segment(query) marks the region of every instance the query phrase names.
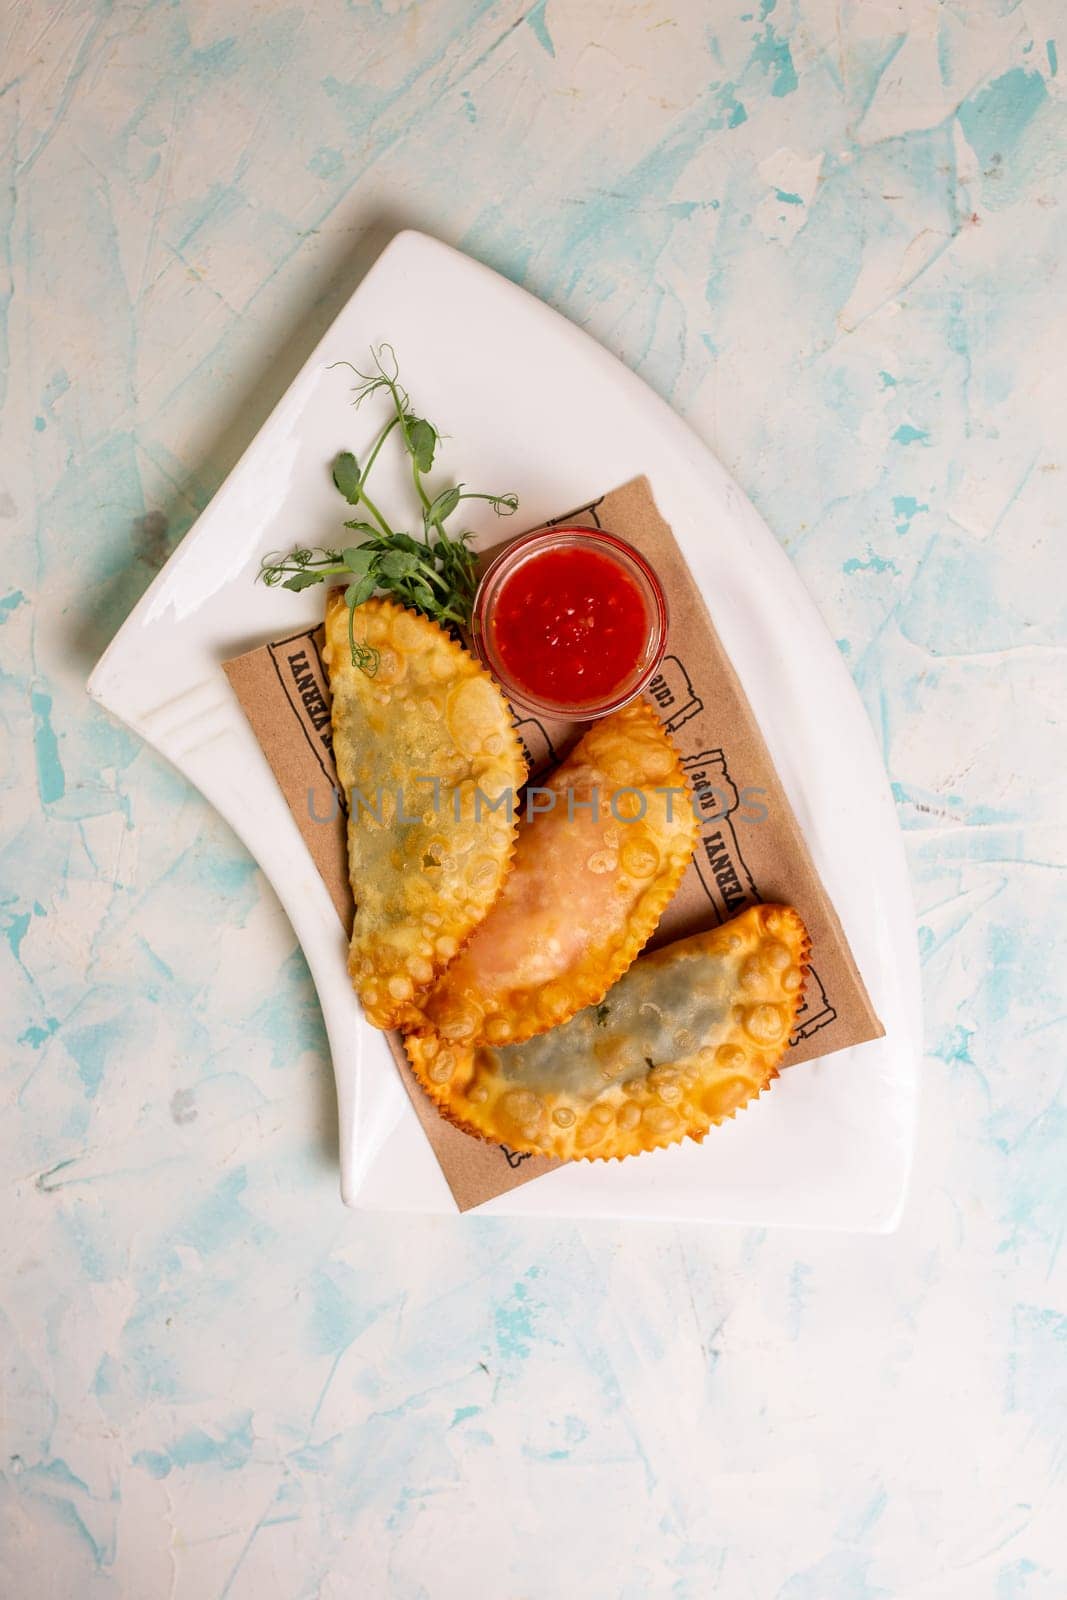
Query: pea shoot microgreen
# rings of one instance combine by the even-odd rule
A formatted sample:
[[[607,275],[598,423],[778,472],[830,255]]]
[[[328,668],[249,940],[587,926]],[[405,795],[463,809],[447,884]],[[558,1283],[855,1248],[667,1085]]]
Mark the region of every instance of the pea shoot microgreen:
[[[498,515],[511,515],[517,508],[517,496],[467,492],[462,482],[432,493],[425,480],[433,467],[441,436],[433,424],[414,413],[407,391],[402,387],[393,346],[384,344],[371,352],[375,370],[368,374],[351,367],[357,378],[353,403],[358,407],[375,394],[387,395],[392,414],[383,425],[362,467],[354,454],[344,450],[333,462],[332,480],[345,501],[358,512],[343,525],[356,536],[351,545],[325,548],[296,547],[285,556],[264,558],[259,575],[264,583],[298,592],[320,582],[343,581],[348,612],[348,632],[353,664],[372,677],[378,668],[378,652],[355,639],[355,610],[375,594],[387,594],[405,606],[423,613],[453,632],[469,627],[477,583],[476,560],[469,531],[449,532],[445,525],[465,501],[486,501]],[[396,431],[407,454],[422,526],[417,534],[395,530],[367,491],[367,480],[384,443]]]

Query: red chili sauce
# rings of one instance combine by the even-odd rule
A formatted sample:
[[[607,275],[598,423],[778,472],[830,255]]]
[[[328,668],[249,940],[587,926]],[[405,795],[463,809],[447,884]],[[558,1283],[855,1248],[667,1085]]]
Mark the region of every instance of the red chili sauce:
[[[649,621],[643,596],[635,583],[617,563],[595,550],[573,548],[546,551],[522,562],[504,582],[494,604],[490,626],[493,645],[503,667],[514,681],[538,699],[561,705],[578,705],[604,699],[631,679],[649,635]]]

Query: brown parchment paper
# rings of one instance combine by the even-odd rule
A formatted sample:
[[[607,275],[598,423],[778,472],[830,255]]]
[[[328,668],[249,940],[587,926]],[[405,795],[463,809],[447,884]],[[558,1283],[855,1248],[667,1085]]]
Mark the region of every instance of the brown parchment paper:
[[[556,521],[608,528],[633,543],[654,566],[667,595],[671,621],[666,655],[648,693],[682,758],[703,814],[698,847],[677,895],[660,923],[650,948],[717,925],[755,901],[781,901],[797,907],[812,937],[813,957],[800,1018],[784,1062],[788,1066],[878,1037],[883,1033],[830,900],[821,884],[748,703],[669,525],[660,517],[647,479],[638,478]],[[353,901],[347,875],[344,811],[336,786],[330,736],[330,693],[321,655],[322,627],[297,633],[225,662],[224,669],[276,778],[346,930],[352,925]],[[417,1086],[397,1035],[388,1035],[389,1047],[460,1211],[469,1209],[556,1166],[547,1158],[525,1156],[468,1136],[441,1118]],[[576,725],[521,716],[518,725],[533,776],[560,759],[581,729]]]

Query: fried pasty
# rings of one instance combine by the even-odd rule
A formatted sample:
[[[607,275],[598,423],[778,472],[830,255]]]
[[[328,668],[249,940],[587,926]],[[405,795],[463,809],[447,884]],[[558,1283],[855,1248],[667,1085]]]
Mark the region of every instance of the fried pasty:
[[[638,959],[610,990],[602,1004],[586,1008],[553,1031],[504,1048],[458,1046],[432,1033],[409,1035],[405,1046],[417,1077],[440,1111],[467,1131],[517,1150],[564,1159],[620,1158],[691,1138],[700,1142],[711,1128],[761,1093],[776,1076],[800,1008],[810,943],[797,911],[778,905],[751,907],[721,928],[685,939]]]
[[[655,713],[643,701],[636,701],[593,725],[541,790],[527,793],[527,818],[533,803],[538,813],[520,823],[514,862],[497,902],[423,1004],[426,1022],[443,1040],[456,1044],[510,1044],[547,1031],[603,997],[647,941],[684,875],[697,834],[691,799],[678,758]]]
[[[339,590],[327,598],[325,659],[332,693],[333,746],[339,781],[349,804],[347,837],[349,870],[356,908],[347,966],[370,1023],[383,1030],[419,1021],[418,999],[452,960],[496,899],[509,868],[515,837],[513,797],[525,779],[525,765],[507,701],[478,662],[433,621],[384,599],[373,599],[358,607],[353,621],[357,641],[373,652],[373,675],[352,664],[347,607]]]

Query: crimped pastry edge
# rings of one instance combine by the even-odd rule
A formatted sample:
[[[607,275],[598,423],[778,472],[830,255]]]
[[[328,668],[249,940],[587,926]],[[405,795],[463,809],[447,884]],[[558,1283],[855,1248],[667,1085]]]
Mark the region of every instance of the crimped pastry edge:
[[[701,1145],[713,1128],[733,1119],[768,1092],[780,1075],[781,1063],[789,1049],[789,1042],[803,1003],[805,987],[803,982],[792,998],[790,1022],[777,1058],[755,1092],[724,1115],[710,1117],[707,1126],[695,1129],[683,1126],[664,1134],[650,1136],[644,1148],[620,1152],[576,1151],[566,1156],[559,1156],[535,1143],[507,1133],[483,1129],[459,1116],[447,1094],[448,1085],[436,1085],[425,1078],[412,1054],[411,1045],[433,1031],[424,1029],[409,1033],[404,1041],[407,1058],[419,1086],[445,1119],[465,1133],[486,1143],[498,1145],[503,1143],[518,1153],[543,1156],[559,1161],[621,1161],[683,1143],[687,1139]],[[810,970],[811,939],[800,915],[793,907],[774,902],[761,902],[745,910],[761,909],[789,916],[801,932],[797,960],[806,980]],[[730,927],[728,923],[708,932],[718,932]]]
[[[689,803],[686,811],[689,827],[688,837],[684,841],[680,833],[672,843],[678,847],[679,858],[668,875],[657,878],[641,894],[628,920],[629,929],[636,923],[643,933],[635,949],[623,944],[610,962],[600,971],[582,999],[546,1019],[543,1012],[509,1035],[506,1045],[519,1044],[564,1024],[580,1011],[598,1003],[641,954],[678,890],[692,857],[700,827]],[[643,713],[671,752],[674,762],[673,777],[691,800],[692,788],[684,769],[678,748],[652,706],[643,697],[625,706],[622,711]],[[499,1044],[480,1032],[462,1044],[474,1046]],[[434,1031],[432,1019],[424,1015],[422,1031]],[[431,985],[424,997],[428,999],[435,985]],[[573,749],[560,765],[564,766],[573,753]],[[447,966],[436,982],[447,975]],[[683,852],[681,848],[683,842],[688,846]]]
[[[427,1021],[419,1006],[469,941],[501,892],[513,865],[518,835],[518,816],[513,814],[508,837],[508,847],[495,893],[478,918],[458,941],[456,951],[439,965],[428,982],[417,987],[413,995],[390,1010],[375,1005],[375,1014],[389,1020],[374,1021],[362,999],[359,986],[351,969],[351,934],[346,968],[368,1023],[381,1031],[417,1028]],[[358,609],[396,615],[405,614],[417,620],[420,625],[433,630],[452,648],[460,652],[476,669],[467,677],[486,681],[501,698],[511,717],[507,729],[517,761],[515,792],[526,780],[528,771],[515,721],[514,710],[500,686],[477,657],[438,623],[423,613],[384,597],[372,597]],[[331,729],[333,725],[333,708],[332,647],[329,635],[332,613],[347,609],[342,588],[334,587],[327,592],[324,610],[325,637],[323,659],[331,689]],[[352,889],[358,911],[358,895],[353,883]]]

